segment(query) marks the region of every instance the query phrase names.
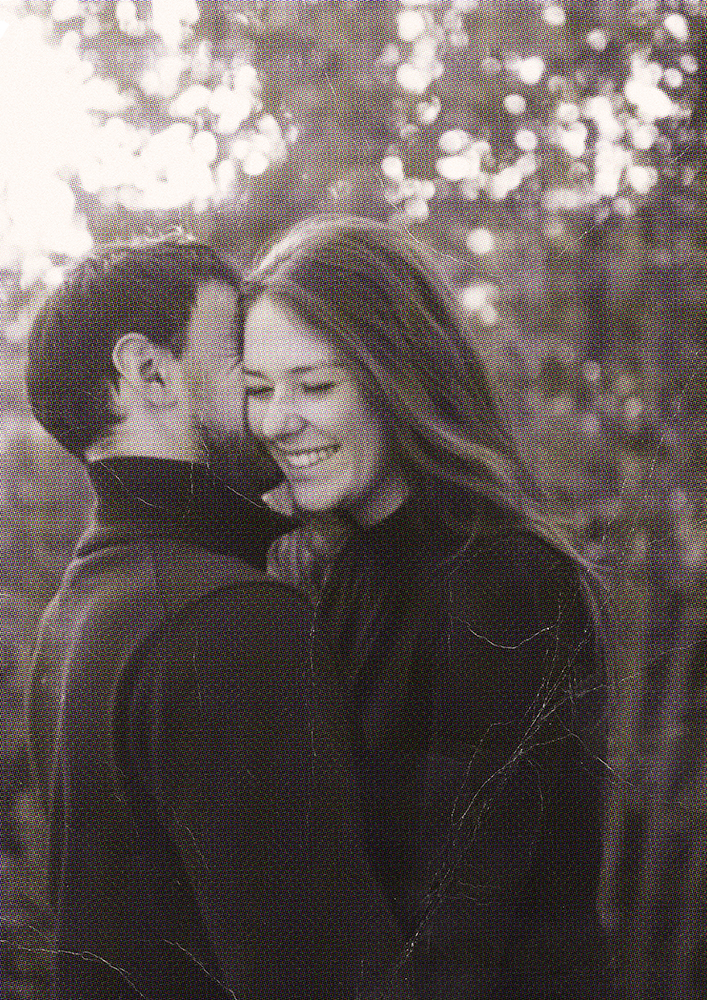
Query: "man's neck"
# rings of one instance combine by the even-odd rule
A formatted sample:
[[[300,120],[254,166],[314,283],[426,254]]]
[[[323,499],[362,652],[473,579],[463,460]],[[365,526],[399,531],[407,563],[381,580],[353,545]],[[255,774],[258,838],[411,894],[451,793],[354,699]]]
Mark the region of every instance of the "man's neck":
[[[115,427],[111,433],[87,448],[84,454],[87,463],[124,458],[141,458],[188,462],[195,464],[206,464],[207,460],[204,450],[199,448],[192,441],[166,437],[144,423],[139,426],[128,426],[123,422]]]
[[[131,456],[119,456],[90,463],[88,471],[98,499],[95,517],[96,528],[100,532],[116,530],[150,536],[186,538],[194,544],[240,558],[258,568],[265,569],[267,549],[274,539],[293,529],[292,522],[275,514],[214,474],[208,464]]]

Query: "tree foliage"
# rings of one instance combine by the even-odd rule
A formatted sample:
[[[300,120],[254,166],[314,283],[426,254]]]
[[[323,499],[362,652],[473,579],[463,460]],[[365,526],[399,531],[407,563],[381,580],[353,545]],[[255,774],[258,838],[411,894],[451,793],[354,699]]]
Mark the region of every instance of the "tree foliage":
[[[313,211],[353,212],[389,219],[428,242],[461,294],[481,348],[508,388],[512,412],[528,453],[566,507],[624,515],[636,530],[635,506],[655,495],[655,470],[669,467],[674,488],[687,494],[707,486],[699,432],[707,401],[694,374],[706,345],[704,169],[705,101],[704,15],[697,0],[613,0],[601,4],[579,0],[267,0],[16,0],[5,5],[8,26],[0,46],[23,40],[26,59],[39,54],[71,115],[62,120],[66,137],[35,178],[62,216],[22,228],[26,174],[6,157],[1,222],[9,238],[4,260],[4,328],[20,340],[36,302],[61,275],[61,266],[92,242],[180,225],[210,239],[244,264],[279,230]],[[41,137],[25,142],[27,156],[40,161]],[[692,423],[673,419],[688,399]],[[28,96],[23,110],[39,113]],[[569,470],[563,453],[577,456]]]
[[[295,220],[318,211],[356,213],[389,220],[429,244],[462,298],[477,344],[507,395],[510,412],[528,461],[549,485],[557,509],[569,516],[587,553],[614,571],[627,674],[642,660],[641,725],[625,713],[616,732],[616,761],[648,757],[663,690],[679,718],[691,694],[665,651],[691,627],[676,628],[676,607],[707,605],[707,206],[707,20],[702,0],[0,0],[0,288],[0,407],[19,408],[22,346],[30,316],[69,262],[96,243],[182,225],[247,265],[261,246]],[[6,567],[25,567],[44,597],[56,582],[54,521],[64,541],[78,528],[51,489],[48,504],[32,503],[29,494],[46,491],[40,470],[64,468],[61,479],[82,512],[89,496],[49,448],[24,427],[20,442],[5,450],[10,484],[30,483],[24,499],[5,484]],[[622,838],[642,811],[617,799],[609,857],[620,863]],[[647,856],[675,832],[654,822]],[[704,921],[689,917],[685,941],[701,935]],[[644,952],[655,942],[654,925],[642,936]],[[685,763],[673,746],[671,777]],[[659,877],[647,893],[654,905],[661,884]]]

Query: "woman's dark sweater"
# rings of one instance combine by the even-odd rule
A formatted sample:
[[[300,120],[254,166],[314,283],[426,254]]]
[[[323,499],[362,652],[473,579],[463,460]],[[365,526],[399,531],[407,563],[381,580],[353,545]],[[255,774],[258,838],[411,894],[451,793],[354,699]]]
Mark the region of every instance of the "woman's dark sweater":
[[[570,560],[518,522],[503,518],[483,519],[472,537],[455,532],[440,520],[419,516],[408,503],[374,528],[354,530],[332,564],[318,602],[321,618],[347,669],[346,686],[356,749],[363,832],[378,878],[403,929],[415,969],[416,995],[425,1000],[463,998],[601,998],[609,995],[605,949],[595,904],[601,852],[606,700],[606,684],[600,644],[577,569]],[[303,533],[279,541],[270,556],[273,571],[302,585]]]

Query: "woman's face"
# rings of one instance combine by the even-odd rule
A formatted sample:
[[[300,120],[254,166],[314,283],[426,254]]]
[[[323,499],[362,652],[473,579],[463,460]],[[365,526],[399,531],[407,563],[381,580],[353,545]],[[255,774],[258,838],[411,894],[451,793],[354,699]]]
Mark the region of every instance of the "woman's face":
[[[299,319],[286,305],[263,294],[250,309],[245,320],[242,367],[245,381],[247,422],[251,431],[267,448],[289,482],[294,500],[299,509],[313,513],[346,509],[362,524],[375,523],[388,515],[402,502],[407,492],[401,476],[397,475],[388,436],[381,421],[363,393],[344,358],[314,329]]]

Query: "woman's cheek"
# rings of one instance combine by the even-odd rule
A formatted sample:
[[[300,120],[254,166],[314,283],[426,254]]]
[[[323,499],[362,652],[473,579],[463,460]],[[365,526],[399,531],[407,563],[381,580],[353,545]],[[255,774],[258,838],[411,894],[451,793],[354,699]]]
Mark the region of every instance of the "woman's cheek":
[[[360,434],[362,429],[357,407],[353,404],[349,393],[343,391],[341,394],[322,401],[318,408],[318,420],[321,426],[329,431],[333,437],[340,439],[354,437]]]

